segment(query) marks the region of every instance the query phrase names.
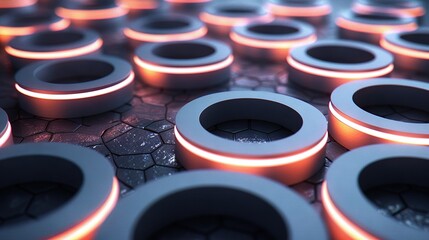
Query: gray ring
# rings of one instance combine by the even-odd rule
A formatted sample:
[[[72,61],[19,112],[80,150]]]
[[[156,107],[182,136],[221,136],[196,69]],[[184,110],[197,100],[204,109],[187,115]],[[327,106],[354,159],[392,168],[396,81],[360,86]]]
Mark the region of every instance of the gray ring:
[[[181,173],[149,183],[138,190],[132,195],[122,200],[102,226],[95,239],[147,239],[154,233],[169,224],[187,218],[200,215],[226,215],[240,218],[261,226],[278,239],[327,239],[327,234],[319,215],[299,196],[287,188],[276,183],[256,176],[226,172],[205,170]]]
[[[415,146],[395,144],[380,144],[364,147],[353,150],[340,156],[330,167],[326,177],[326,181],[328,193],[332,201],[338,210],[349,220],[355,224],[360,228],[378,239],[389,239],[393,240],[408,239],[428,239],[428,232],[411,228],[399,222],[393,218],[385,216],[379,212],[363,193],[364,190],[381,185],[396,183],[414,184],[418,185],[425,184],[428,188],[427,174],[429,170],[429,148],[421,146]]]
[[[1,108],[0,109],[0,140],[5,135],[9,124],[10,124],[9,122],[7,113]],[[0,149],[2,147],[10,146],[9,145],[13,144],[13,137],[11,133],[10,135],[3,144],[4,145],[0,145]]]

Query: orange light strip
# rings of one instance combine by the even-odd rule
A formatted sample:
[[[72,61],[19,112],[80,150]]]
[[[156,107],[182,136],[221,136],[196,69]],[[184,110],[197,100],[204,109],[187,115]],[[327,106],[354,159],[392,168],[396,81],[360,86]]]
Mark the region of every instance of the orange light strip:
[[[165,0],[166,2],[175,3],[202,3],[209,2],[212,0]]]
[[[79,56],[91,53],[96,51],[100,49],[104,42],[100,39],[97,39],[96,41],[86,46],[78,48],[60,51],[50,52],[33,52],[20,50],[13,48],[10,46],[5,46],[5,51],[9,54],[16,57],[28,59],[41,59],[45,60],[67,58]]]
[[[129,38],[140,41],[151,42],[159,42],[176,41],[180,41],[191,40],[203,37],[207,34],[207,30],[206,26],[201,28],[194,31],[184,33],[172,34],[150,34],[138,32],[133,30],[129,28],[124,29],[124,34]]]
[[[53,240],[70,240],[83,239],[87,236],[95,231],[104,221],[108,216],[115,206],[117,202],[119,193],[119,185],[117,179],[114,177],[111,191],[107,199],[99,209],[87,218],[77,225],[70,229],[60,234],[48,239]]]
[[[391,64],[384,68],[378,70],[362,72],[345,72],[325,70],[308,66],[300,63],[293,59],[292,57],[288,56],[287,59],[288,64],[289,64],[293,67],[307,73],[325,77],[340,78],[353,80],[356,79],[365,79],[378,77],[383,76],[392,72],[394,67],[393,64]]]
[[[360,125],[354,122],[349,120],[341,115],[340,113],[336,111],[331,102],[329,104],[329,109],[332,115],[337,119],[348,126],[356,130],[366,134],[369,135],[379,138],[394,142],[409,144],[420,145],[429,145],[429,138],[425,138],[411,137],[394,134],[382,132],[377,130],[371,129],[367,127]]]
[[[119,6],[123,8],[132,9],[137,9],[141,10],[150,9],[154,9],[158,7],[158,3],[156,1],[152,1],[130,0],[123,0],[119,1]]]
[[[336,225],[350,237],[350,239],[359,240],[376,240],[377,238],[369,234],[361,229],[345,217],[336,207],[332,201],[329,195],[326,180],[322,185],[321,193],[322,201],[324,208],[329,218],[331,218]]]
[[[427,59],[429,60],[429,52],[420,51],[403,47],[396,45],[393,44],[385,40],[386,39],[381,39],[380,44],[383,48],[389,51],[394,53],[412,57],[414,58]]]
[[[37,0],[3,0],[1,1],[0,2],[0,8],[18,8],[30,6],[36,4]]]
[[[259,40],[246,37],[245,37],[234,32],[230,32],[230,38],[235,42],[244,45],[252,47],[262,48],[269,49],[287,49],[298,46],[309,44],[315,42],[317,39],[316,35],[312,35],[305,38],[294,40],[275,41],[263,40]]]
[[[23,36],[32,34],[40,30],[43,30],[48,29],[54,31],[58,31],[66,29],[70,25],[70,21],[65,19],[61,19],[61,20],[51,24],[50,25],[45,27],[42,25],[37,26],[19,27],[12,27],[0,26],[0,35],[7,36]]]
[[[1,147],[8,141],[12,134],[11,126],[9,122],[8,121],[6,128],[6,129],[3,135],[1,136],[0,137],[0,147]]]
[[[110,19],[120,17],[126,15],[129,11],[120,7],[109,8],[105,9],[88,10],[78,9],[69,9],[61,7],[60,7],[56,9],[57,16],[58,15],[66,19],[79,20],[95,20]]]
[[[151,64],[143,61],[139,58],[136,56],[134,56],[134,61],[139,67],[152,71],[173,74],[195,74],[209,72],[218,70],[226,67],[232,64],[234,58],[231,54],[229,57],[224,60],[220,62],[214,64],[202,66],[194,67],[167,67]]]
[[[308,7],[298,7],[284,6],[272,4],[268,4],[270,11],[274,14],[279,16],[292,17],[316,17],[328,15],[332,12],[330,5],[324,5]]]
[[[227,165],[241,166],[246,167],[272,167],[287,164],[289,164],[300,161],[312,156],[318,152],[326,145],[328,134],[326,133],[322,139],[322,140],[312,147],[306,150],[296,154],[282,157],[268,158],[262,158],[257,160],[253,159],[249,159],[236,157],[232,157],[220,155],[215,153],[209,152],[196,146],[184,139],[175,126],[174,130],[175,136],[180,144],[187,149],[193,153],[205,159],[215,162]]]
[[[426,10],[422,7],[408,8],[394,8],[390,6],[384,7],[369,6],[358,3],[353,4],[353,8],[356,12],[369,14],[370,13],[377,12],[381,12],[388,13],[396,15],[408,15],[414,17],[419,17],[424,15]]]
[[[127,86],[133,82],[134,78],[134,74],[132,71],[129,76],[123,81],[115,85],[106,88],[88,92],[69,94],[53,94],[34,92],[23,88],[17,84],[15,84],[15,88],[21,93],[30,97],[48,100],[67,100],[84,99],[98,96],[110,93],[118,90]]]
[[[410,31],[417,29],[417,24],[413,22],[411,23],[404,24],[398,25],[375,25],[360,23],[352,21],[349,20],[342,17],[338,17],[336,21],[336,25],[342,28],[360,32],[378,34],[382,34],[386,32]]]
[[[213,15],[206,12],[202,12],[200,15],[200,19],[204,22],[209,24],[225,26],[230,26],[230,27],[238,25],[244,25],[252,21],[258,20],[263,21],[271,21],[272,17],[268,15],[266,15],[254,17],[244,18],[246,17],[229,17]]]

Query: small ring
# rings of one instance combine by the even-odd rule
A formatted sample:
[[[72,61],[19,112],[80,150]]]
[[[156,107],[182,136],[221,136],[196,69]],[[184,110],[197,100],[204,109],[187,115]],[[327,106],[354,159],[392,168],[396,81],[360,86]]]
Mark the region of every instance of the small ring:
[[[320,217],[308,203],[291,190],[279,184],[266,179],[250,175],[227,172],[206,170],[181,173],[149,183],[136,191],[133,195],[123,199],[104,223],[95,239],[150,239],[151,235],[171,223],[193,217],[204,215],[223,215],[246,220],[264,229],[276,239],[319,239],[323,240],[328,239],[326,231]]]
[[[269,14],[268,10],[257,3],[251,2],[242,2],[238,3],[232,2],[222,2],[208,5],[200,15],[200,19],[206,24],[208,28],[210,33],[219,37],[228,37],[232,27],[240,25],[244,25],[250,22],[259,20],[262,21],[270,21],[273,19]]]
[[[15,76],[16,82],[15,86],[19,94],[18,99],[21,107],[25,110],[35,115],[51,118],[64,118],[77,117],[91,115],[107,111],[120,106],[130,100],[132,97],[134,74],[129,63],[121,59],[104,55],[92,56],[50,61],[39,62],[31,64],[21,69]]]
[[[280,61],[284,61],[291,48],[315,42],[317,39],[314,28],[312,26],[302,22],[291,20],[275,20],[271,22],[253,22],[244,26],[238,26],[234,27],[230,35],[233,45],[235,51],[242,56],[256,60]]]
[[[364,110],[365,107],[379,105],[389,105],[408,106],[429,112],[429,108],[427,104],[429,100],[429,84],[411,80],[384,78],[374,79],[357,81],[339,86],[331,95],[331,101],[329,105],[329,133],[338,143],[349,149],[371,144],[384,143],[399,143],[429,146],[429,123],[410,123],[387,119],[373,114]]]
[[[7,113],[2,109],[0,107],[0,148],[8,146],[13,144],[13,141],[12,130],[10,122],[9,122]]]
[[[223,169],[257,174],[273,178],[287,184],[293,184],[305,180],[316,172],[323,165],[325,148],[327,137],[327,125],[325,117],[317,109],[302,101],[287,96],[265,92],[238,91],[213,94],[199,98],[187,104],[181,108],[176,117],[175,137],[176,141],[176,157],[187,169],[204,168],[210,168]],[[236,119],[247,119],[260,120],[275,123],[293,132],[291,136],[263,144],[238,142],[216,136],[207,130],[217,124]]]
[[[389,51],[394,55],[395,61],[395,67],[405,70],[416,72],[425,73],[429,73],[429,43],[426,41],[429,37],[429,27],[419,28],[413,31],[408,31],[386,34],[379,44],[384,48]]]
[[[58,16],[51,12],[45,11],[33,11],[31,12],[18,12],[4,15],[0,17],[0,40],[4,45],[13,38],[19,36],[26,36],[40,31],[49,30],[56,31],[63,30],[69,27],[70,23],[71,22]]]
[[[365,14],[371,14],[383,12],[395,15],[407,15],[416,18],[423,18],[426,12],[424,7],[421,1],[412,0],[402,1],[388,1],[384,2],[382,1],[362,0],[358,0],[353,3],[352,8],[353,11],[358,13]]]
[[[43,31],[30,35],[17,37],[10,41],[5,48],[5,51],[11,59],[14,66],[18,69],[28,64],[36,61],[62,59],[90,55],[100,53],[103,42],[97,33],[91,30],[83,29],[76,29],[71,29],[60,31]]]
[[[128,27],[124,29],[124,34],[128,39],[134,48],[143,43],[156,42],[181,41],[192,40],[204,37],[207,33],[207,29],[204,24],[197,18],[185,15],[175,14],[161,14],[140,18],[130,23]]]
[[[413,146],[398,144],[377,144],[353,150],[340,156],[330,167],[322,187],[322,199],[323,207],[333,239],[389,239],[393,240],[408,239],[428,239],[427,231],[418,230],[405,225],[390,217],[381,214],[365,195],[364,191],[381,185],[402,183],[429,186],[427,181],[421,181],[426,178],[429,170],[429,148],[420,146]]]
[[[144,82],[155,87],[175,89],[189,89],[204,88],[225,83],[229,81],[233,57],[229,46],[219,41],[206,39],[199,39],[195,40],[145,44],[136,49],[134,58],[134,62]]]
[[[318,26],[327,22],[328,18],[332,11],[332,8],[328,1],[324,0],[306,0],[302,1],[290,0],[270,0],[268,3],[268,7],[270,11],[274,16],[284,18],[290,18],[307,22],[314,25]]]
[[[366,42],[378,45],[383,35],[384,34],[393,31],[408,31],[415,30],[418,26],[416,23],[415,19],[407,16],[401,16],[384,13],[361,14],[350,11],[344,11],[336,20],[336,24],[338,28],[338,34],[340,38],[359,41]]]
[[[19,144],[0,150],[0,187],[6,187],[17,184],[37,182],[49,182],[66,184],[77,189],[76,193],[65,203],[51,212],[36,220],[12,224],[0,229],[0,239],[81,239],[92,234],[99,227],[115,206],[119,195],[119,186],[112,167],[104,157],[96,152],[83,147],[60,143],[32,143],[30,144]]]
[[[299,85],[318,91],[329,93],[333,91],[336,87],[354,80],[381,77],[390,75],[394,67],[392,55],[388,52],[375,46],[369,44],[345,40],[322,40],[312,44],[295,48],[291,50],[287,60],[289,68],[289,79]]]

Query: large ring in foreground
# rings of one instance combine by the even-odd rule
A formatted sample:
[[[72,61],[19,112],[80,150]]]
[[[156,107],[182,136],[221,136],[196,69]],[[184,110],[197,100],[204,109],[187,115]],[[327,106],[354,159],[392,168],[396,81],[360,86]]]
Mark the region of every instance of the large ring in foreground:
[[[384,48],[389,51],[394,55],[395,61],[395,67],[404,70],[423,73],[429,73],[429,43],[427,40],[429,37],[429,28],[425,27],[412,31],[408,31],[386,34],[379,44]]]
[[[8,146],[12,144],[13,144],[13,139],[11,125],[8,119],[8,115],[7,114],[4,110],[0,108],[0,148]]]
[[[328,93],[332,92],[335,88],[345,83],[356,80],[387,76],[393,71],[393,58],[390,53],[382,49],[369,44],[352,41],[340,40],[322,40],[312,44],[295,48],[291,50],[287,60],[289,67],[289,79],[295,83],[307,88]]]
[[[15,86],[19,93],[18,98],[21,107],[25,110],[35,115],[51,118],[65,118],[85,116],[96,114],[110,110],[120,106],[128,101],[132,98],[134,74],[129,63],[121,59],[104,55],[93,56],[51,61],[46,61],[31,64],[23,68],[16,74],[15,78],[16,82]]]
[[[125,240],[138,239],[150,239],[151,235],[172,223],[191,217],[213,215],[222,215],[242,219],[261,227],[269,233],[276,239],[288,239],[292,240],[305,239],[327,239],[326,231],[320,217],[308,203],[288,188],[269,180],[254,176],[236,173],[216,171],[194,171],[176,174],[147,184],[128,197],[123,199],[105,222],[97,235],[96,239],[121,239]]]
[[[148,84],[156,87],[174,89],[188,89],[205,88],[225,83],[229,81],[231,68],[233,57],[229,46],[219,41],[206,39],[198,39],[196,40],[145,44],[136,49],[134,60],[138,71],[143,81]]]
[[[317,38],[314,28],[310,25],[298,21],[290,20],[277,20],[269,22],[253,22],[244,26],[240,26],[234,27],[230,35],[234,49],[239,55],[255,60],[274,61],[284,61],[291,48],[315,42]]]
[[[329,133],[338,143],[349,149],[371,144],[384,143],[399,143],[429,146],[429,123],[415,123],[403,122],[380,117],[364,110],[365,107],[381,105],[393,105],[414,108],[429,112],[429,84],[410,80],[383,78],[378,79],[374,79],[358,81],[342,85],[332,93],[329,108]]]
[[[379,144],[364,147],[353,150],[340,156],[330,167],[322,187],[322,201],[329,228],[333,239],[389,239],[393,240],[410,239],[422,240],[427,239],[428,235],[427,231],[416,229],[408,226],[389,216],[382,215],[364,194],[364,191],[378,186],[390,184],[409,184],[428,187],[427,174],[429,170],[429,148],[420,146],[414,146],[395,144]]]
[[[187,104],[181,108],[176,117],[175,137],[176,141],[176,156],[186,169],[206,168],[228,170],[256,174],[272,178],[287,184],[293,184],[305,180],[318,171],[324,162],[325,147],[327,139],[327,132],[326,119],[317,109],[302,101],[283,95],[265,92],[240,91],[236,92],[227,92],[208,95],[197,99]],[[245,119],[260,120],[275,123],[293,132],[291,136],[278,140],[266,143],[244,143],[222,138],[210,133],[207,129],[217,124],[237,119]]]
[[[60,183],[78,189],[74,196],[60,207],[35,220],[13,224],[0,228],[0,239],[84,239],[92,234],[99,227],[115,206],[119,195],[119,187],[112,168],[107,159],[96,152],[83,147],[60,143],[33,143],[31,144],[21,144],[6,148],[0,150],[0,184],[1,188],[23,183],[42,182]]]

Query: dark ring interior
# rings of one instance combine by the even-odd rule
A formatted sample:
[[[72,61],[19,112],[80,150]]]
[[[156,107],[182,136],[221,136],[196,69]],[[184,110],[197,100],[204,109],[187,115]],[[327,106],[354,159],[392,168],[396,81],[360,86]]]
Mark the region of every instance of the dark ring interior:
[[[419,44],[428,45],[429,45],[429,33],[402,33],[404,34],[400,34],[400,38],[406,41]]]
[[[400,17],[399,16],[383,14],[362,14],[354,12],[353,11],[353,16],[357,18],[369,20],[378,21],[392,21],[400,19]]]
[[[24,15],[17,15],[14,17],[9,18],[7,22],[7,26],[17,27],[30,26],[48,23],[52,22],[53,18],[50,14],[37,14],[29,15],[31,14],[26,14]]]
[[[64,45],[80,41],[84,38],[84,35],[80,32],[63,32],[50,31],[46,32],[42,32],[34,36],[31,41],[34,45],[39,46],[45,47],[47,46]]]
[[[353,100],[356,105],[361,108],[365,109],[372,106],[376,106],[391,105],[396,106],[407,107],[421,110],[422,111],[429,112],[429,105],[427,104],[429,101],[429,95],[427,90],[416,88],[403,86],[391,85],[383,85],[381,86],[374,86],[363,88],[357,91],[353,95]]]
[[[194,59],[206,57],[216,52],[215,48],[209,45],[204,44],[200,43],[171,43],[165,44],[159,46],[153,50],[153,53],[158,56],[163,58],[180,60],[187,59]]]
[[[114,67],[112,64],[98,60],[85,59],[81,60],[70,61],[66,61],[48,65],[35,73],[36,78],[46,82],[57,84],[67,84],[80,83],[87,82],[99,79],[105,77],[110,74],[114,71]]]
[[[34,182],[48,182],[59,183],[79,189],[83,183],[83,174],[81,170],[78,166],[67,160],[59,157],[42,155],[30,155],[28,156],[14,157],[6,159],[0,160],[0,188],[2,188],[18,184]]]
[[[323,61],[335,63],[346,64],[354,64],[365,63],[371,61],[375,58],[374,54],[366,50],[357,47],[341,46],[329,45],[319,46],[315,45],[317,46],[311,47],[307,50],[307,54],[312,57]]]
[[[285,226],[286,224],[283,218],[279,214],[271,205],[271,204],[256,196],[239,190],[218,186],[220,187],[203,187],[195,188],[184,191],[176,192],[157,201],[143,214],[135,225],[135,230],[133,239],[148,239],[153,234],[172,223],[192,217],[204,215],[222,215],[234,217],[248,221],[262,228],[272,235],[276,239],[288,239],[288,230]],[[235,198],[235,202],[230,200]]]
[[[258,12],[258,10],[259,9],[250,7],[242,6],[224,6],[219,9],[219,12],[223,13],[232,14],[253,14]]]
[[[291,108],[279,103],[255,99],[231,99],[214,104],[208,107],[201,113],[199,121],[203,127],[207,130],[218,124],[229,121],[246,119],[259,120],[277,124],[295,133],[299,131],[303,124],[303,120],[300,114]],[[248,109],[250,105],[252,109]]]
[[[160,29],[164,30],[177,29],[188,27],[190,24],[188,21],[180,19],[158,19],[144,23],[144,27],[146,27],[152,29]]]
[[[260,34],[271,35],[284,35],[296,33],[300,30],[299,29],[295,27],[272,23],[273,24],[259,25],[255,25],[248,28],[249,31],[252,32]]]

